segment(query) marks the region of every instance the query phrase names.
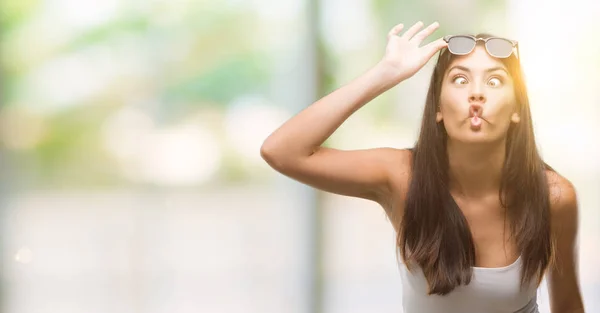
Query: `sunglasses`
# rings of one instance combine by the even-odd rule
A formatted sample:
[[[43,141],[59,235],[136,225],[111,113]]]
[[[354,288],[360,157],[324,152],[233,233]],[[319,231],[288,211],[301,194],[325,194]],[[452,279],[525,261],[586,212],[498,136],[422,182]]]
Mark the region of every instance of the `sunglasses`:
[[[459,55],[467,55],[473,51],[478,41],[483,41],[486,49],[487,53],[493,57],[500,58],[507,58],[512,54],[515,47],[517,51],[515,55],[518,59],[518,42],[513,40],[498,37],[482,38],[478,38],[468,35],[450,35],[443,38],[448,44],[448,49],[452,54]]]

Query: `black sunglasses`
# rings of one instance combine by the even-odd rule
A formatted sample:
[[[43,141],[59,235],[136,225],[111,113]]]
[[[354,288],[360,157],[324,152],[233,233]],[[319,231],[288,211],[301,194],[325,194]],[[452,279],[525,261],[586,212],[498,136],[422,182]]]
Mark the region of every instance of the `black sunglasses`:
[[[443,38],[448,44],[448,49],[452,54],[459,55],[467,55],[473,51],[478,41],[483,41],[487,52],[490,55],[497,58],[507,58],[512,54],[515,47],[517,51],[515,55],[518,59],[519,55],[518,48],[518,42],[513,40],[499,37],[478,38],[468,35],[450,35]]]

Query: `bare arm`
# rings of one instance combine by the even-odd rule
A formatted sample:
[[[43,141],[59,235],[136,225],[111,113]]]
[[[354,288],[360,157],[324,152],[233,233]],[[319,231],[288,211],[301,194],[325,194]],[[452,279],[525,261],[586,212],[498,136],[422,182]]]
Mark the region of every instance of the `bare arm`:
[[[548,284],[549,290],[551,310],[552,313],[584,313],[584,309],[579,286],[577,269],[578,251],[576,242],[578,231],[578,208],[576,192],[574,188],[570,182],[556,173],[550,173],[548,177],[550,188],[552,220],[552,234],[554,238],[556,246],[555,250],[557,261],[549,270]]]
[[[388,44],[385,58],[374,67],[348,84],[317,101],[287,121],[267,138],[261,148],[261,155],[274,169],[294,179],[322,190],[345,195],[364,198],[380,202],[388,192],[390,167],[402,163],[407,153],[395,149],[383,148],[347,151],[322,147],[323,142],[332,135],[345,120],[367,103],[382,93],[411,76],[417,71],[440,49],[446,45],[444,41],[440,39],[423,47],[419,47],[423,40],[438,28],[437,22],[419,32],[423,23],[417,23],[402,35],[398,36],[403,26],[399,24],[388,33]]]
[[[261,151],[263,158],[276,170],[292,178],[316,188],[330,192],[378,201],[386,191],[387,177],[387,168],[394,162],[400,162],[394,149],[385,148],[347,151],[322,147],[323,142],[333,134],[349,116],[380,94],[393,86],[394,78],[391,69],[379,64],[363,75],[316,102],[285,123],[264,142]]]

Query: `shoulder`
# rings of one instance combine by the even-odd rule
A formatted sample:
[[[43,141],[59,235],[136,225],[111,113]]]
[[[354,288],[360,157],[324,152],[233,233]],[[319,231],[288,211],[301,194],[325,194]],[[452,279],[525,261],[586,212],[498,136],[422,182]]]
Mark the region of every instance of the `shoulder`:
[[[551,306],[561,312],[565,312],[570,308],[583,308],[578,283],[577,267],[578,249],[577,241],[578,235],[578,212],[577,195],[573,184],[566,178],[555,172],[547,171],[546,173],[549,189],[551,217],[551,233],[553,249],[553,257],[550,264],[548,280],[548,284],[550,295]],[[583,312],[583,310],[575,310],[578,312]]]
[[[547,169],[546,174],[548,186],[550,204],[550,208],[553,224],[562,224],[577,223],[578,207],[577,193],[575,188],[571,181],[558,173]]]

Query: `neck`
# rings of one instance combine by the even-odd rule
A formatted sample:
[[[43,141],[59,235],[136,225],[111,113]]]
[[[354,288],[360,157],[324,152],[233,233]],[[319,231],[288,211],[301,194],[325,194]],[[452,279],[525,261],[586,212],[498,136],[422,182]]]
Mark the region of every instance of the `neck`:
[[[449,185],[450,189],[466,197],[480,197],[488,194],[492,192],[497,193],[500,187],[503,166],[505,159],[505,141],[486,144],[469,144],[448,140],[447,147],[447,151],[449,163]]]

